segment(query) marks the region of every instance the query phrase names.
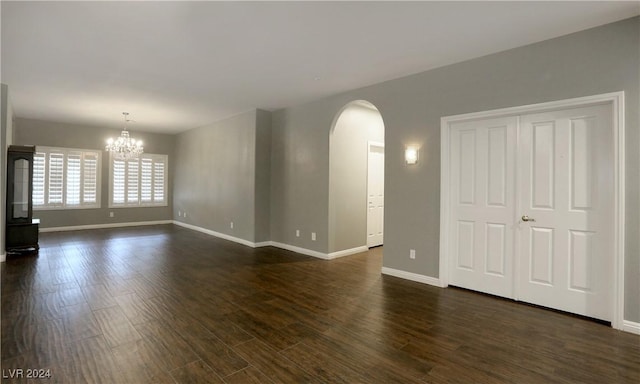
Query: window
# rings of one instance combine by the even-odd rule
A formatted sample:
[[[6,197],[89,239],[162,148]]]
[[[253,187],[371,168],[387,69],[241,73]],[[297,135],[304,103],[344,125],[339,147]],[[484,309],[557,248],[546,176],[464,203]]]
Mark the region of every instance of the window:
[[[99,192],[101,155],[101,151],[78,149],[45,147],[37,146],[34,158],[33,185],[33,209],[100,208]]]
[[[167,170],[168,156],[155,154],[142,154],[139,158],[126,160],[117,159],[111,155],[110,166],[111,181],[110,188],[110,207],[153,206],[167,206],[167,200],[166,194],[167,186]]]

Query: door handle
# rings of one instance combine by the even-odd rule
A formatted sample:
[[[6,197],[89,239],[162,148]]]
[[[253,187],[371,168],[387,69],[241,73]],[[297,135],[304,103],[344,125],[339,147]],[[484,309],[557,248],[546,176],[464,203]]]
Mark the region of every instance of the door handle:
[[[521,218],[523,222],[528,222],[532,221],[531,222],[535,221],[535,219],[531,218],[527,215],[523,215]]]

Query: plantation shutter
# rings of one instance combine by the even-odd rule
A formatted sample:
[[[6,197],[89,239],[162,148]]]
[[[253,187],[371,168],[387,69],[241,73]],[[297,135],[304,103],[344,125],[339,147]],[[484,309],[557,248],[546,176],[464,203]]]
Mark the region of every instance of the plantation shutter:
[[[111,157],[111,190],[110,207],[127,206],[165,206],[167,203],[166,199],[167,179],[167,155],[151,154],[142,154],[138,159],[121,160],[114,156]]]
[[[90,204],[98,202],[98,167],[99,153],[85,153],[83,157],[83,181],[82,186],[83,188],[82,203]]]
[[[125,179],[126,174],[125,161],[121,160],[113,160],[113,174],[112,178],[113,182],[112,191],[112,199],[114,204],[125,204]]]
[[[141,184],[140,193],[141,203],[152,203],[152,193],[153,171],[153,160],[150,158],[141,158]]]
[[[67,157],[66,198],[66,205],[80,205],[81,175],[81,171],[82,153],[69,153]]]
[[[32,197],[34,205],[45,205],[45,185],[46,169],[45,164],[46,154],[41,152],[36,152],[34,155],[33,185],[33,193]]]
[[[127,204],[139,203],[139,162],[137,158],[133,160],[127,160],[127,173],[126,177],[127,183],[126,182],[127,194],[126,192],[127,200]]]
[[[89,150],[58,148],[38,146],[34,157],[33,188],[33,201],[34,209],[89,208],[100,208],[100,165],[101,153]]]
[[[165,201],[165,161],[157,161],[153,163],[154,169],[154,186],[153,190],[154,194],[154,202],[160,203]]]
[[[49,154],[49,171],[48,194],[48,199],[47,204],[52,205],[63,205],[64,183],[64,154],[55,152]]]

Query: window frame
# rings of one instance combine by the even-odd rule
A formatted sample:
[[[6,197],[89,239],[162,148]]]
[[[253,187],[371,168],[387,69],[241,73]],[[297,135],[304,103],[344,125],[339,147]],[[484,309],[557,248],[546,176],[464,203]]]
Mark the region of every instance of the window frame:
[[[43,146],[37,145],[34,155],[34,185],[33,189],[35,195],[36,187],[36,164],[38,156],[44,153],[44,167],[43,194],[44,204],[37,204],[33,198],[33,209],[38,211],[61,210],[92,209],[98,209],[102,207],[101,194],[102,176],[102,150]],[[59,203],[50,203],[46,202],[50,193],[50,162],[51,154],[62,155],[62,201]],[[80,155],[79,185],[78,187],[79,195],[79,204],[68,204],[68,188],[69,160],[70,155]],[[86,185],[84,181],[86,176],[85,162],[87,156],[95,156],[96,160],[95,175],[95,202],[83,203],[84,192]]]
[[[167,193],[168,189],[168,178],[169,156],[165,154],[159,154],[143,153],[136,158],[127,160],[117,159],[113,153],[109,154],[109,191],[108,208],[135,208],[158,207],[165,207],[169,206]],[[114,203],[114,197],[115,187],[114,166],[116,160],[124,161],[124,178],[123,203]],[[151,170],[152,174],[150,186],[151,190],[151,202],[142,202],[143,186],[142,180],[144,176],[142,169],[142,159],[151,159]],[[132,202],[127,201],[130,195],[128,179],[129,169],[129,165],[131,160],[137,161],[137,179],[136,183],[137,193],[137,202]],[[163,184],[162,188],[163,200],[160,202],[154,202],[156,179],[156,164],[163,163]]]

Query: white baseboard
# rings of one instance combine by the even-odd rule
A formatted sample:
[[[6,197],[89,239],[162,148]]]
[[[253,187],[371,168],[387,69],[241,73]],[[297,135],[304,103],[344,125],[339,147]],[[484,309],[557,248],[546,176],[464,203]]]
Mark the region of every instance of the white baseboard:
[[[623,325],[622,329],[623,331],[635,334],[640,335],[640,323],[626,320],[623,320]]]
[[[53,232],[68,231],[111,228],[137,226],[167,224],[173,224],[223,239],[254,248],[269,246],[275,247],[326,260],[342,257],[353,254],[368,251],[367,247],[363,246],[335,252],[328,254],[304,248],[282,243],[270,241],[259,242],[257,243],[194,225],[174,220],[164,220],[162,221],[132,222],[128,223],[115,223],[87,225],[59,227],[41,228],[39,232]]]
[[[90,225],[68,226],[55,227],[41,228],[38,231],[43,233],[50,232],[72,231],[94,229],[102,229],[123,227],[142,226],[154,225],[169,224],[174,222],[171,220],[161,220],[157,221],[132,222],[118,223],[94,224]]]
[[[329,259],[329,255],[320,252],[307,249],[287,244],[276,242],[271,241],[268,245],[291,251],[309,256],[327,260]]]
[[[270,241],[267,241],[255,243],[250,241],[225,234],[204,228],[174,220],[173,223],[180,226],[197,231],[216,237],[234,242],[254,248],[269,246],[275,247],[295,252],[302,254],[327,260],[330,257],[327,254],[287,244]]]
[[[333,259],[350,255],[354,254],[368,251],[368,247],[366,246],[359,246],[361,247],[357,247],[340,251],[329,253],[327,256],[328,259]]]
[[[435,286],[443,288],[443,285],[440,279],[428,276],[422,275],[401,270],[394,269],[386,267],[382,267],[382,274],[401,278],[417,282]]]
[[[6,253],[2,253],[1,255],[0,253],[0,262],[5,262],[6,260]]]
[[[240,238],[229,235],[208,229],[201,227],[174,220],[173,223],[180,226],[200,232],[216,237],[238,243],[247,246],[254,248],[256,247],[256,243]]]

